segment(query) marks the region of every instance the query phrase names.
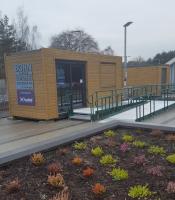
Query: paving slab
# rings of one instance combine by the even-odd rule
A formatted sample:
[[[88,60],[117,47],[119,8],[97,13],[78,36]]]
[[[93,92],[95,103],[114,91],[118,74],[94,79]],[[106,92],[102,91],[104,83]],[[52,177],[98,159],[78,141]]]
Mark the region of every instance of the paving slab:
[[[161,124],[175,126],[175,108],[171,108],[171,109],[166,110],[158,115],[153,116],[145,120],[144,121],[144,122],[151,123]]]
[[[31,135],[30,137],[20,138],[16,140],[5,142],[4,143],[0,145],[0,164],[3,164],[30,154],[36,152],[50,149],[59,145],[74,141],[75,140],[89,136],[91,136],[105,130],[120,127],[122,126],[132,128],[141,128],[158,129],[170,131],[175,131],[175,126],[169,126],[157,124],[150,123],[130,122],[115,120],[109,122],[101,124],[102,123],[94,122],[82,123],[82,122],[73,126],[66,127],[55,130],[51,130],[40,134]],[[75,124],[78,121],[74,121]]]

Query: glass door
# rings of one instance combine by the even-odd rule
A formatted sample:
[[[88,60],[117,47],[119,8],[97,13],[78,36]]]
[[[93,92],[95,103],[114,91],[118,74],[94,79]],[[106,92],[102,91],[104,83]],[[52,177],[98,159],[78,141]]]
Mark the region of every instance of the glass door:
[[[80,108],[86,105],[86,99],[85,72],[85,63],[83,62],[77,61],[73,61],[59,60],[61,61],[56,61],[56,72],[57,88],[58,104],[59,112],[67,112],[68,109],[72,108]]]

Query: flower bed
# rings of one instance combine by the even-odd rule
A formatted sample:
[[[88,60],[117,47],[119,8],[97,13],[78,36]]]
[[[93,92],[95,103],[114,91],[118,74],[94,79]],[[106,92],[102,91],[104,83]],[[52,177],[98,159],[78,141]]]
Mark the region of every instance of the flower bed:
[[[92,200],[96,199],[115,200],[145,199],[154,200],[171,200],[175,199],[175,155],[175,138],[173,134],[164,134],[159,131],[128,129],[121,128],[116,130],[107,132],[67,145],[59,147],[57,149],[44,153],[37,153],[27,157],[11,162],[6,166],[0,168],[0,200],[66,200],[70,199],[75,200]]]

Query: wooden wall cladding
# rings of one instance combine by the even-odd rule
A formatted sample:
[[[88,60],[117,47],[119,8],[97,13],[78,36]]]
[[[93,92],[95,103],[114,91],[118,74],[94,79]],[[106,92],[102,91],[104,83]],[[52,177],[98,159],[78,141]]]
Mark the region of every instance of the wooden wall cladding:
[[[56,74],[55,61],[60,59],[61,60],[69,60],[82,61],[86,62],[86,91],[87,97],[95,92],[95,91],[103,89],[106,87],[106,89],[114,89],[121,88],[123,84],[122,69],[122,61],[121,57],[115,56],[109,56],[94,54],[77,53],[72,51],[67,51],[54,49],[44,48],[39,50],[29,52],[13,54],[6,56],[5,63],[6,67],[6,71],[8,86],[9,99],[10,105],[10,113],[12,116],[16,116],[37,119],[53,119],[59,117],[58,108],[57,90],[56,81]],[[15,79],[15,75],[13,69],[13,64],[25,64],[27,63],[32,64],[33,72],[33,76],[35,97],[36,101],[35,106],[26,106],[18,105],[17,100],[16,88]],[[109,63],[103,66],[102,73],[100,75],[101,69],[101,63]]]
[[[102,64],[104,63],[100,64],[100,87],[106,89],[111,88],[115,88],[116,84],[116,75],[117,77],[116,70],[116,65],[114,64]]]

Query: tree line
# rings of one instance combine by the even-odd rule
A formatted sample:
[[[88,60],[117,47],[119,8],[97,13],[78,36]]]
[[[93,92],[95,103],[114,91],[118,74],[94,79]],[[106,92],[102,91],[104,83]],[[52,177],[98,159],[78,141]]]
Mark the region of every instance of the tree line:
[[[23,8],[18,8],[16,18],[11,23],[7,15],[1,16],[0,14],[0,78],[4,77],[5,75],[4,59],[4,55],[15,52],[25,51],[37,49],[40,47],[40,39],[41,35],[38,29],[37,25],[30,26],[29,23],[28,17],[25,13]],[[114,50],[109,45],[104,49],[100,49],[97,41],[90,35],[81,29],[77,29],[73,30],[62,31],[61,33],[56,34],[51,37],[50,43],[48,47],[61,49],[66,50],[72,50],[78,52],[93,53],[97,54],[110,55],[114,55]],[[145,60],[140,56],[128,62],[128,66],[156,65],[164,64],[175,56],[175,51],[171,51],[167,52],[157,53],[153,58],[148,58],[150,59]]]
[[[19,8],[17,12],[16,20],[15,18],[12,23],[11,21],[10,23],[9,17],[6,15],[0,16],[0,78],[4,77],[5,75],[4,59],[4,55],[7,54],[15,52],[24,51],[30,50],[39,48],[38,47],[38,40],[40,36],[39,31],[38,33],[38,28],[36,25],[32,26],[29,25],[27,16],[22,8]]]
[[[167,62],[173,58],[175,58],[175,50],[173,50],[166,52],[158,53],[152,58],[150,58],[146,60],[145,60],[140,56],[128,62],[128,66],[136,66],[151,65],[163,65],[167,63]]]

